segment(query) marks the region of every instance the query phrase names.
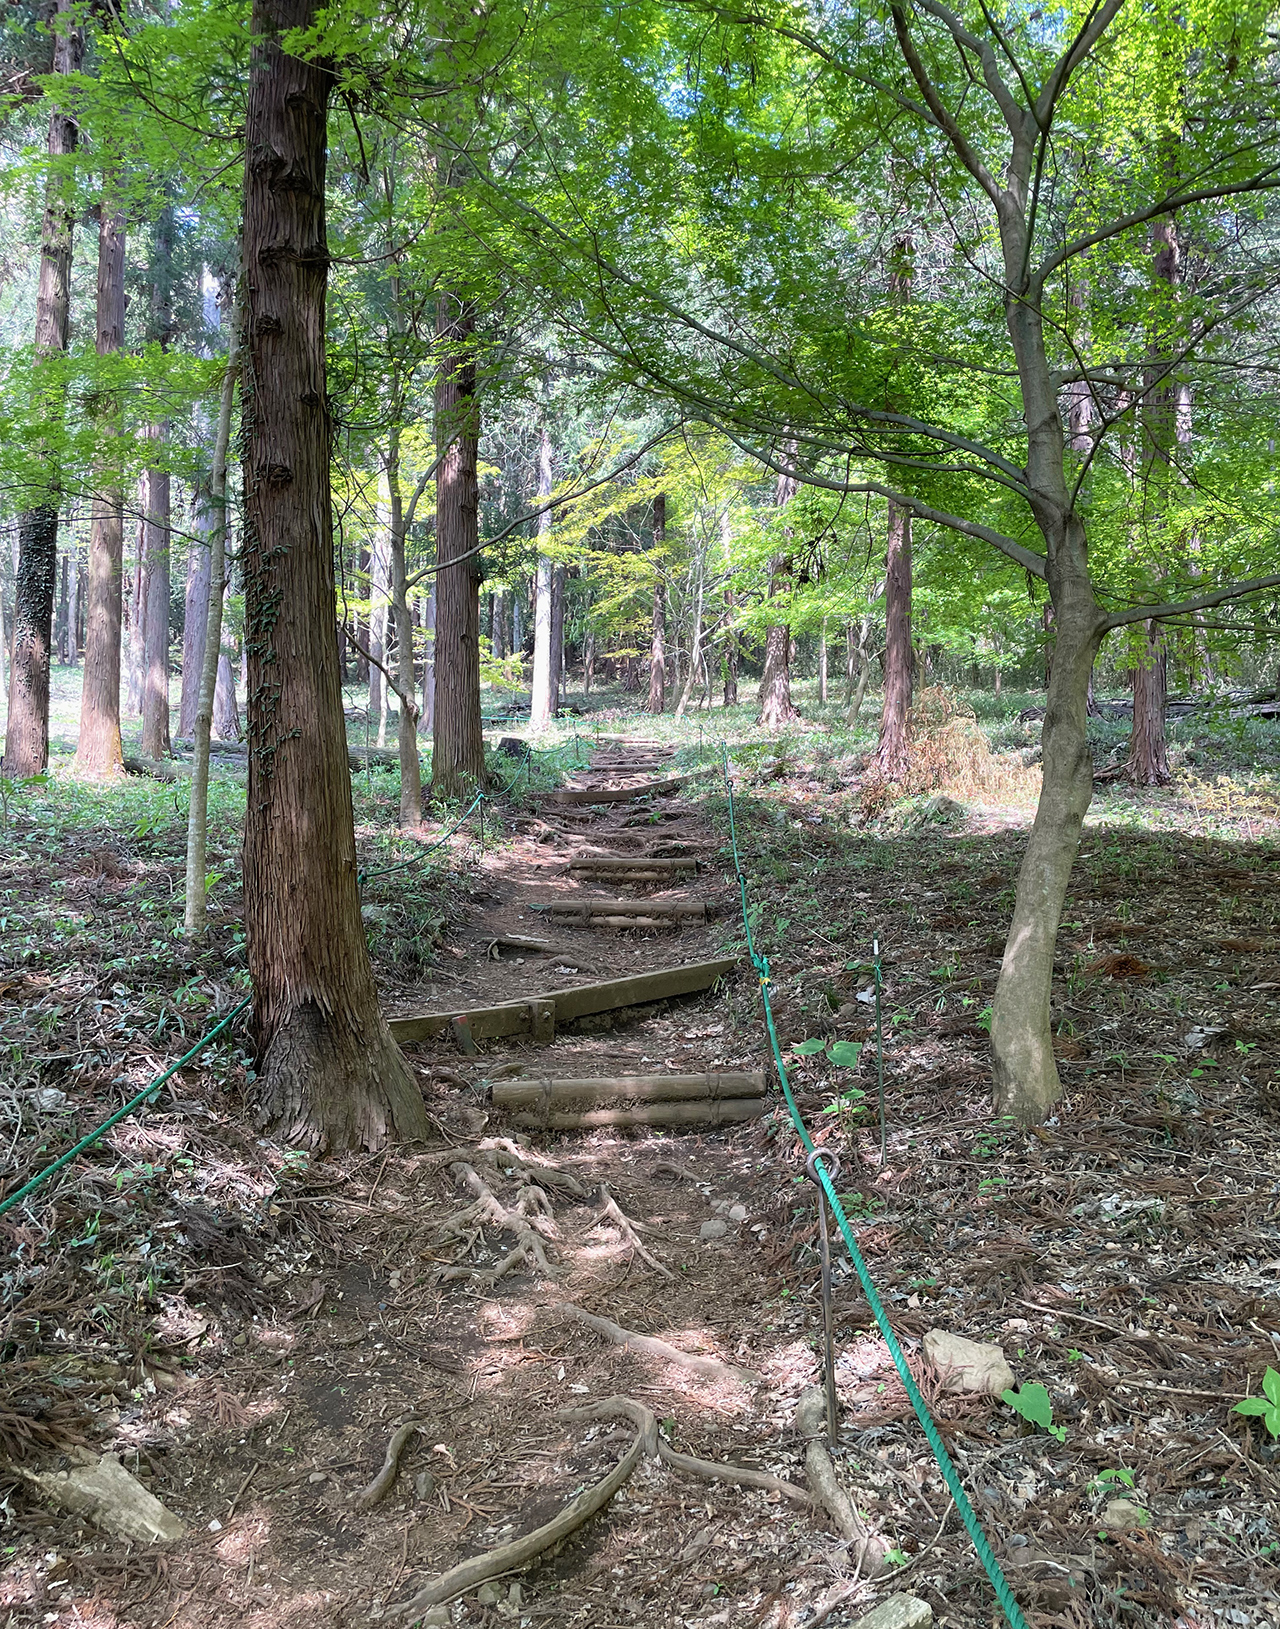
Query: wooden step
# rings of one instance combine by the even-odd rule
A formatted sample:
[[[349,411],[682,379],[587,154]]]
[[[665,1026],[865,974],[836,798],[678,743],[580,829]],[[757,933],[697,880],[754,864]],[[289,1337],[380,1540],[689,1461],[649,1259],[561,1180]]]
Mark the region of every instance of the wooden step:
[[[699,900],[620,900],[567,896],[556,900],[529,902],[526,908],[556,919],[585,920],[594,917],[644,917],[703,922],[707,919],[707,902]]]
[[[715,1126],[748,1121],[762,1117],[769,1110],[770,1100],[763,1096],[754,1098],[648,1103],[625,1107],[603,1107],[576,1111],[565,1109],[514,1113],[509,1122],[522,1129],[560,1131],[603,1129],[622,1129],[653,1126]]]
[[[692,1074],[658,1074],[577,1078],[524,1077],[495,1082],[491,1089],[494,1106],[505,1111],[524,1110],[579,1109],[590,1106],[639,1102],[680,1102],[761,1097],[767,1091],[764,1072],[707,1072]]]
[[[604,873],[622,876],[629,872],[643,872],[655,875],[672,876],[697,869],[698,862],[695,856],[679,856],[661,857],[650,855],[583,855],[569,859],[568,868],[570,876]]]
[[[569,787],[537,794],[537,798],[544,803],[571,805],[606,804],[624,802],[653,795],[662,795],[676,791],[688,783],[691,777],[678,776],[625,788]]]
[[[683,964],[623,978],[570,987],[488,1007],[469,1007],[390,1018],[391,1035],[402,1045],[425,1040],[453,1029],[461,1045],[463,1033],[473,1040],[528,1034],[539,1044],[548,1044],[554,1037],[556,1025],[595,1014],[701,992],[738,967],[736,958],[720,958],[697,963]]]

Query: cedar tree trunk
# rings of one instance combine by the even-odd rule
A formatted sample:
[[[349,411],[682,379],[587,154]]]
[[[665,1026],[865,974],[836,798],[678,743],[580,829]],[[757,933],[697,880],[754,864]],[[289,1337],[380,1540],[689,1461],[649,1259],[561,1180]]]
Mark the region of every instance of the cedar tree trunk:
[[[554,567],[550,559],[539,551],[537,558],[535,581],[534,638],[530,723],[535,727],[546,726],[556,709],[556,696],[552,680],[553,610]],[[541,506],[550,498],[553,488],[552,442],[545,425],[541,434],[538,469],[537,500]],[[538,515],[537,532],[541,543],[549,533],[552,525],[552,511],[544,507]]]
[[[325,225],[326,113],[332,78],[322,66],[281,51],[278,36],[314,24],[317,0],[254,0],[247,114],[243,268],[246,297],[242,402],[246,526],[243,549],[249,712],[249,775],[244,848],[244,900],[258,1050],[258,1124],[314,1149],[377,1148],[390,1133],[419,1138],[428,1131],[421,1096],[380,1012],[361,917],[346,736],[338,667],[330,476],[331,426],[325,372],[325,299],[328,258]]]
[[[412,621],[408,602],[406,558],[406,526],[400,478],[399,430],[392,427],[387,468],[390,560],[392,605],[397,642],[398,748],[401,777],[400,826],[403,831],[416,832],[422,825],[422,798],[421,769],[417,743],[418,712],[415,699]]]
[[[51,635],[57,572],[57,541],[60,483],[55,452],[47,446],[43,452],[48,474],[43,496],[20,516],[17,572],[11,640],[7,724],[2,769],[7,776],[22,777],[42,773],[48,760]],[[79,130],[73,118],[54,105],[50,113],[47,148],[52,163],[46,187],[36,308],[35,350],[37,357],[66,352],[68,338],[73,222],[70,180],[65,162],[75,152]],[[70,0],[56,0],[52,25],[55,35],[52,69],[55,75],[79,73],[84,51],[84,33]],[[55,434],[61,422],[63,406],[60,388],[45,388],[42,410]]]
[[[1168,785],[1171,778],[1168,762],[1165,717],[1167,686],[1167,651],[1163,630],[1157,622],[1149,621],[1145,624],[1146,649],[1133,674],[1133,719],[1129,751],[1125,766],[1125,777],[1136,786]]]
[[[80,727],[76,756],[76,769],[85,776],[107,778],[122,772],[121,711],[121,646],[123,622],[123,497],[118,478],[105,459],[97,474],[102,489],[94,493],[91,509],[86,620]],[[116,354],[123,345],[125,309],[125,217],[104,198],[100,211],[97,292],[97,351],[100,356]],[[120,428],[117,403],[101,403],[99,419],[104,443]]]
[[[143,576],[144,621],[141,753],[146,758],[160,759],[171,755],[169,703],[169,650],[171,482],[168,470],[149,470],[147,477],[146,537]],[[168,424],[157,427],[158,439],[167,442]]]
[[[441,346],[435,389],[436,446],[445,449],[437,474],[437,593],[432,795],[458,799],[482,787],[485,775],[479,672],[478,444],[479,422],[474,339],[474,308],[454,295],[443,295],[437,306],[437,333]]]

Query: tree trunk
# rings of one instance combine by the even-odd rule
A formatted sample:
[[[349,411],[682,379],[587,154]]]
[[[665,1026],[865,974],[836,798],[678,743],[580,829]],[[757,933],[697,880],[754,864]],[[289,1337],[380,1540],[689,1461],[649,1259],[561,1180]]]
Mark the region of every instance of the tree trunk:
[[[1167,689],[1167,649],[1163,630],[1157,622],[1149,621],[1145,624],[1146,649],[1132,675],[1133,719],[1129,750],[1124,772],[1130,783],[1140,786],[1167,785],[1171,779],[1168,762],[1165,717]]]
[[[482,787],[485,777],[484,748],[480,698],[479,663],[478,456],[479,406],[476,390],[473,308],[455,295],[442,295],[437,307],[437,334],[442,342],[435,389],[436,446],[445,449],[437,475],[437,570],[436,679],[432,795],[457,799]],[[462,556],[468,557],[455,566],[448,563]]]
[[[885,679],[877,758],[879,773],[886,782],[894,785],[904,779],[909,763],[909,722],[912,693],[912,528],[910,514],[892,502],[889,506],[886,582],[886,630]]]
[[[368,663],[368,681],[369,689],[368,716],[378,722],[377,745],[385,748],[388,703],[383,669],[387,664],[387,608],[389,573],[385,528],[386,516],[383,512],[377,516],[378,523],[370,552],[370,609],[368,650],[373,660]]]
[[[78,536],[74,539],[71,554],[71,568],[69,616],[66,657],[70,665],[78,665],[80,650],[81,604],[81,577],[82,573],[80,544]]]
[[[827,623],[825,617],[821,625],[819,639],[819,658],[818,669],[819,691],[819,703],[824,706],[828,703],[828,658]]]
[[[732,621],[732,612],[735,602],[734,596],[731,590],[725,589],[725,605],[729,612],[728,625],[725,643],[725,657],[723,703],[724,707],[736,707],[739,703],[738,687],[739,645],[738,636]]]
[[[194,734],[204,660],[204,641],[208,618],[212,577],[210,539],[215,523],[207,490],[199,490],[195,497],[192,531],[188,546],[188,565],[184,599],[183,644],[178,734],[185,739]]]
[[[434,577],[430,581],[424,605],[422,618],[424,637],[423,700],[419,728],[422,733],[433,733],[435,712],[435,645],[436,623],[436,587]]]
[[[564,565],[556,565],[553,571],[551,605],[551,690],[553,709],[558,717],[564,703],[565,681],[565,612],[567,569]]]
[[[145,758],[158,759],[171,756],[169,701],[170,518],[171,481],[168,470],[149,470],[147,477],[146,539],[143,574],[144,650],[141,753]],[[168,425],[157,426],[158,438],[167,440]]]
[[[666,665],[665,652],[665,630],[666,596],[663,561],[661,556],[665,543],[666,509],[666,495],[660,492],[653,500],[652,522],[653,530],[653,547],[656,554],[651,623],[651,641],[648,690],[646,709],[650,714],[662,714],[665,710]]]
[[[768,729],[783,728],[799,716],[791,700],[791,632],[789,624],[770,622],[766,630],[764,665],[758,695],[761,707],[760,723]],[[780,552],[770,561],[768,597],[772,600],[790,592],[792,564],[789,553]],[[775,500],[776,507],[782,511],[796,493],[798,483],[792,475],[783,474],[778,477]]]
[[[995,1108],[1023,1125],[1040,1122],[1060,1096],[1061,1087],[1053,1054],[1050,1012],[1054,955],[1058,928],[1083,823],[1092,794],[1093,762],[1086,736],[1086,700],[1089,678],[1101,638],[1102,614],[1093,597],[1084,562],[1084,533],[1074,514],[1066,522],[1074,536],[1050,554],[1067,554],[1067,571],[1056,561],[1051,590],[1054,597],[1056,638],[1043,730],[1043,781],[1038,806],[1018,878],[1015,904],[993,1005],[991,1023]]]
[[[234,296],[230,310],[229,352],[221,392],[204,512],[208,519],[207,582],[204,594],[205,626],[200,637],[201,669],[195,689],[196,705],[192,726],[193,756],[188,818],[185,891],[184,932],[188,938],[198,938],[205,932],[207,917],[207,811],[210,745],[220,660],[223,601],[226,588],[227,468],[235,390],[240,364],[240,324]]]
[[[56,449],[47,445],[40,452],[46,468],[43,492],[20,517],[18,558],[11,639],[7,724],[2,769],[11,778],[42,773],[48,762],[51,635],[56,576],[60,479]],[[65,353],[68,339],[73,223],[73,185],[67,161],[77,148],[78,128],[73,118],[54,105],[50,113],[47,146],[50,161],[42,226],[34,350],[37,358]],[[84,54],[84,34],[71,0],[55,0],[53,75],[78,74]],[[61,384],[42,378],[37,365],[33,386],[42,397],[42,412],[55,436],[64,416]]]
[[[540,551],[537,557],[534,591],[534,641],[531,695],[531,724],[536,727],[546,726],[555,711],[556,697],[553,682],[553,613],[554,567],[552,561]],[[550,498],[553,488],[553,450],[549,433],[544,425],[541,433],[538,468],[537,501],[540,506]],[[540,546],[550,533],[553,517],[550,508],[543,508],[537,518],[537,533]]]
[[[212,720],[212,733],[215,738],[226,741],[241,740],[242,731],[238,710],[234,674],[230,660],[225,651],[220,651],[217,658],[216,681]]]
[[[417,715],[413,652],[413,632],[407,594],[406,527],[400,477],[399,430],[392,428],[387,469],[391,589],[397,648],[398,724],[398,747],[401,778],[400,825],[405,832],[419,832],[422,822],[421,769],[417,743]]]
[[[98,466],[98,482],[102,489],[94,493],[91,509],[86,626],[80,726],[76,757],[77,770],[86,776],[108,778],[122,773],[121,710],[121,647],[123,620],[123,496],[107,455]],[[125,310],[125,217],[105,196],[100,210],[97,291],[97,354],[104,356],[117,354],[123,345]],[[119,405],[113,401],[101,405],[102,442],[119,433]]]
[[[675,717],[683,718],[697,678],[702,655],[702,642],[705,574],[705,557],[700,544],[696,544],[697,549],[695,601],[688,672],[678,701]]]
[[[380,1012],[361,918],[346,735],[338,668],[330,474],[331,427],[325,372],[325,298],[328,257],[325,227],[326,112],[332,77],[322,66],[280,49],[281,34],[315,26],[317,0],[254,0],[247,114],[243,262],[246,308],[243,432],[246,529],[242,553],[249,676],[249,782],[245,820],[244,901],[257,1042],[258,1124],[314,1149],[378,1148],[390,1133],[421,1138],[428,1130],[420,1094]]]

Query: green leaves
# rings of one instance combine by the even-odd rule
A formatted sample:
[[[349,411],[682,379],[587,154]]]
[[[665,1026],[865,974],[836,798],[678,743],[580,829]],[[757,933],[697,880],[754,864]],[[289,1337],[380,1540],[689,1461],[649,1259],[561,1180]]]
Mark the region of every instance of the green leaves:
[[[825,1050],[826,1042],[820,1038],[810,1038],[796,1044],[793,1049],[795,1053],[801,1056],[813,1056]]]
[[[1006,1389],[1001,1393],[1002,1400],[1012,1409],[1030,1423],[1041,1427],[1061,1442],[1065,1440],[1066,1427],[1053,1425],[1053,1405],[1046,1388],[1038,1382],[1029,1382],[1016,1389]]]
[[[1262,1381],[1263,1397],[1249,1397],[1236,1404],[1232,1411],[1246,1416],[1260,1418],[1271,1437],[1280,1439],[1280,1372],[1268,1366]]]
[[[820,1038],[809,1038],[794,1045],[792,1049],[795,1054],[802,1057],[813,1057],[825,1051],[828,1061],[835,1066],[854,1069],[858,1064],[863,1043],[837,1041],[830,1044]]]

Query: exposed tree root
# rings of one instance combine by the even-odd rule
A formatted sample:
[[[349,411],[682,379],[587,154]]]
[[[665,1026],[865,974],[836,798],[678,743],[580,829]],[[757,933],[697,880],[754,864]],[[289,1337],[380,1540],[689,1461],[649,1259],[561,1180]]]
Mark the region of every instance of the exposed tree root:
[[[551,1521],[516,1540],[466,1560],[425,1585],[411,1599],[386,1608],[383,1619],[413,1617],[480,1586],[488,1580],[518,1569],[564,1540],[603,1508],[624,1484],[646,1453],[646,1438],[639,1432],[625,1455],[608,1475],[570,1501]]]
[[[494,1136],[483,1139],[478,1146],[476,1154],[513,1171],[517,1175],[534,1180],[540,1187],[554,1189],[578,1198],[588,1198],[589,1190],[570,1173],[562,1170],[532,1150],[523,1148],[509,1137]],[[494,1154],[502,1154],[505,1158],[499,1162],[493,1159]]]
[[[827,1512],[840,1534],[856,1548],[859,1569],[868,1577],[874,1577],[884,1570],[886,1555],[891,1547],[889,1541],[865,1523],[837,1479],[833,1463],[826,1446],[826,1399],[822,1387],[811,1387],[802,1393],[797,1407],[796,1422],[799,1433],[806,1443],[805,1467],[807,1479],[815,1497]]]
[[[422,1430],[421,1423],[415,1420],[401,1425],[393,1434],[388,1444],[383,1465],[372,1481],[354,1496],[353,1503],[362,1508],[370,1508],[380,1502],[392,1488],[397,1477],[400,1459],[405,1448],[411,1438]]]
[[[716,1359],[686,1352],[658,1338],[629,1331],[608,1319],[590,1314],[573,1303],[561,1302],[556,1309],[564,1316],[571,1317],[626,1350],[642,1353],[687,1369],[705,1379],[733,1383],[753,1388],[761,1384],[761,1377],[748,1369]]]
[[[616,1225],[623,1238],[639,1258],[660,1275],[670,1279],[675,1277],[666,1266],[649,1253],[639,1238],[639,1230],[652,1231],[643,1224],[633,1221],[625,1215],[611,1195],[606,1184],[602,1183],[600,1187],[600,1197],[605,1207],[597,1226],[608,1220]]]
[[[668,1160],[664,1160],[655,1165],[653,1173],[654,1177],[665,1175],[673,1176],[677,1181],[683,1181],[701,1185],[706,1179],[686,1166]]]
[[[463,1161],[455,1161],[450,1168],[456,1182],[475,1195],[474,1202],[448,1219],[436,1237],[436,1242],[462,1241],[462,1254],[466,1254],[480,1238],[486,1225],[508,1231],[516,1240],[516,1246],[491,1268],[483,1269],[460,1264],[442,1269],[438,1276],[445,1281],[470,1278],[491,1287],[518,1265],[527,1264],[548,1277],[555,1277],[556,1273],[547,1257],[543,1240],[529,1220],[530,1210],[545,1218],[552,1217],[550,1202],[539,1187],[521,1188],[514,1210],[503,1204],[473,1166]]]
[[[645,1405],[625,1396],[615,1396],[593,1404],[557,1411],[557,1418],[578,1421],[624,1418],[632,1422],[646,1443],[646,1452],[674,1470],[735,1486],[774,1492],[797,1503],[812,1507],[813,1497],[808,1491],[770,1473],[726,1463],[708,1461],[678,1452],[659,1433],[655,1415]]]

